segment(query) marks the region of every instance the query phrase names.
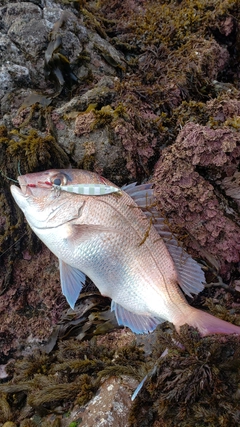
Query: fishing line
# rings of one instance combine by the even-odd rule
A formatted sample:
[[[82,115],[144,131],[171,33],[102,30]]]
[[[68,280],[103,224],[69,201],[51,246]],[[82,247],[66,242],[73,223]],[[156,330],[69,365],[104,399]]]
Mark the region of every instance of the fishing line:
[[[18,183],[18,181],[11,178],[5,175],[1,169],[0,171],[1,175],[5,178],[16,183]]]
[[[17,166],[19,176],[23,175],[22,174],[20,168],[20,161],[19,159]]]
[[[3,172],[0,168],[0,174],[5,178],[9,180],[18,184],[18,181],[9,177],[3,173]],[[20,161],[19,160],[17,166],[18,173],[21,177],[22,173],[21,175],[20,165]]]
[[[20,238],[9,247],[2,253],[0,254],[0,258],[14,246],[28,233],[26,231]]]

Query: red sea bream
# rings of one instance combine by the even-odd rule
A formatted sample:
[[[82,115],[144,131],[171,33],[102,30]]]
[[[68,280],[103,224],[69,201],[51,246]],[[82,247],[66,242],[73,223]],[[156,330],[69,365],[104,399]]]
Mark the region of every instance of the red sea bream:
[[[63,293],[73,309],[87,275],[93,281],[102,295],[112,298],[112,306],[119,324],[130,327],[135,333],[145,333],[153,331],[158,324],[167,320],[173,323],[177,329],[185,323],[198,328],[202,336],[214,333],[240,333],[240,327],[231,324],[190,306],[184,296],[183,292],[188,295],[196,294],[204,288],[204,274],[200,267],[181,247],[168,229],[156,208],[151,183],[138,186],[131,184],[118,191],[100,195],[77,194],[66,189],[69,184],[74,188],[81,185],[95,184],[97,189],[104,185],[118,188],[114,184],[94,173],[80,170],[69,169],[65,170],[52,170],[19,176],[18,180],[21,188],[11,185],[12,196],[23,212],[31,228],[37,235],[59,259],[61,284]],[[65,186],[65,191],[61,191],[61,186]]]

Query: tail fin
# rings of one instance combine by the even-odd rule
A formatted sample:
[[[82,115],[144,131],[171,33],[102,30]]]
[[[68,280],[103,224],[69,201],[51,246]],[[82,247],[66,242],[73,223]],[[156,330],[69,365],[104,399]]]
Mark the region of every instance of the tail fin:
[[[185,317],[185,321],[180,324],[175,325],[177,330],[185,323],[198,329],[201,336],[205,336],[213,334],[240,334],[240,327],[232,324],[226,321],[220,319],[208,313],[192,308],[190,315]]]

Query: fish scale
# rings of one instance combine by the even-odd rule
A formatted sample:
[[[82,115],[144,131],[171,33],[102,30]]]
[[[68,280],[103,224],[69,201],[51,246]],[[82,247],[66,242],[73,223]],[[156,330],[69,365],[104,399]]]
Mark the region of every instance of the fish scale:
[[[24,175],[18,178],[21,188],[11,186],[12,195],[24,214],[31,228],[59,259],[60,275],[62,292],[73,309],[87,275],[93,281],[103,295],[112,298],[112,308],[120,325],[129,326],[135,333],[145,333],[153,331],[158,324],[166,320],[172,322],[178,330],[185,323],[197,327],[202,335],[214,333],[240,333],[240,328],[192,307],[187,302],[180,288],[189,296],[203,290],[204,274],[199,265],[184,250],[168,228],[157,209],[151,183],[138,186],[132,184],[120,189],[106,179],[92,172],[71,169],[53,170]],[[68,191],[52,192],[51,188],[56,182],[58,187],[75,188],[101,188],[106,185],[121,193],[121,198],[112,193],[101,195],[77,194]],[[45,182],[50,185],[38,185]]]
[[[114,228],[118,223],[118,233],[109,233],[109,237],[104,239],[103,245],[104,251],[102,258],[103,269],[95,268],[90,277],[96,284],[101,292],[103,285],[100,281],[100,271],[103,271],[104,282],[109,275],[115,279],[116,287],[113,282],[109,283],[110,290],[107,294],[116,301],[119,288],[121,290],[121,302],[123,302],[126,308],[131,308],[136,301],[130,301],[129,294],[130,289],[135,296],[137,284],[138,302],[138,307],[140,298],[144,301],[147,297],[146,287],[146,283],[154,289],[157,294],[159,294],[159,284],[164,276],[167,282],[176,282],[176,276],[172,260],[168,253],[165,245],[153,228],[151,229],[150,234],[144,245],[141,245],[148,225],[148,221],[134,202],[125,193],[123,203],[110,197],[106,198],[102,201],[89,200],[91,211],[97,210],[99,223],[106,221],[110,228]],[[126,274],[119,274],[119,266],[112,265],[112,260],[116,257],[118,264],[125,266]],[[144,267],[146,258],[148,258],[148,269],[146,274]],[[123,283],[127,284],[127,291],[125,298]],[[93,221],[90,217],[81,220],[91,222]],[[161,272],[159,269],[157,262],[161,262]],[[128,218],[128,221],[121,221],[121,218]],[[149,250],[149,245],[152,245],[152,250],[154,254]],[[117,213],[112,216],[112,209]],[[146,309],[144,303],[144,311],[146,315]],[[85,256],[81,251],[81,257]],[[91,244],[96,245],[96,241]]]

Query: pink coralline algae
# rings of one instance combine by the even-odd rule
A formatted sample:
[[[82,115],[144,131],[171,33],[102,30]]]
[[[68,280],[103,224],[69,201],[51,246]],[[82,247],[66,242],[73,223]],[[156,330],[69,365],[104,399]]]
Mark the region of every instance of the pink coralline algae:
[[[150,146],[147,136],[137,132],[135,128],[131,123],[127,123],[120,119],[116,125],[115,130],[116,135],[118,135],[124,148],[126,151],[126,159],[127,161],[126,166],[135,178],[137,174],[137,167],[136,165],[140,158],[143,166],[146,166],[148,161],[154,154],[153,148],[156,144],[157,140],[153,138]]]
[[[199,251],[201,255],[205,252],[214,256],[221,268],[221,274],[228,273],[231,263],[240,262],[240,227],[226,214],[227,210],[227,200],[220,191],[211,184],[211,180],[221,182],[226,177],[232,176],[237,169],[240,158],[240,136],[233,130],[226,128],[213,129],[193,123],[189,123],[184,126],[174,145],[163,150],[162,155],[156,166],[154,177],[156,195],[161,208],[171,220],[175,228],[184,228],[191,237],[189,245]]]
[[[96,118],[93,111],[91,111],[83,114],[83,113],[78,115],[75,122],[75,133],[78,137],[79,136],[90,133],[92,129],[92,127],[96,119]]]
[[[219,122],[223,122],[231,117],[238,116],[240,116],[240,100],[238,99],[230,99],[228,95],[222,96],[222,98],[219,102],[219,99],[214,99],[207,102],[207,109],[213,118],[215,120]],[[233,88],[229,88],[230,91]]]
[[[231,198],[235,200],[235,201],[238,206],[239,212],[240,210],[240,172],[236,171],[233,176],[224,178],[222,182],[221,181],[221,186],[225,191],[226,195],[230,196]]]

